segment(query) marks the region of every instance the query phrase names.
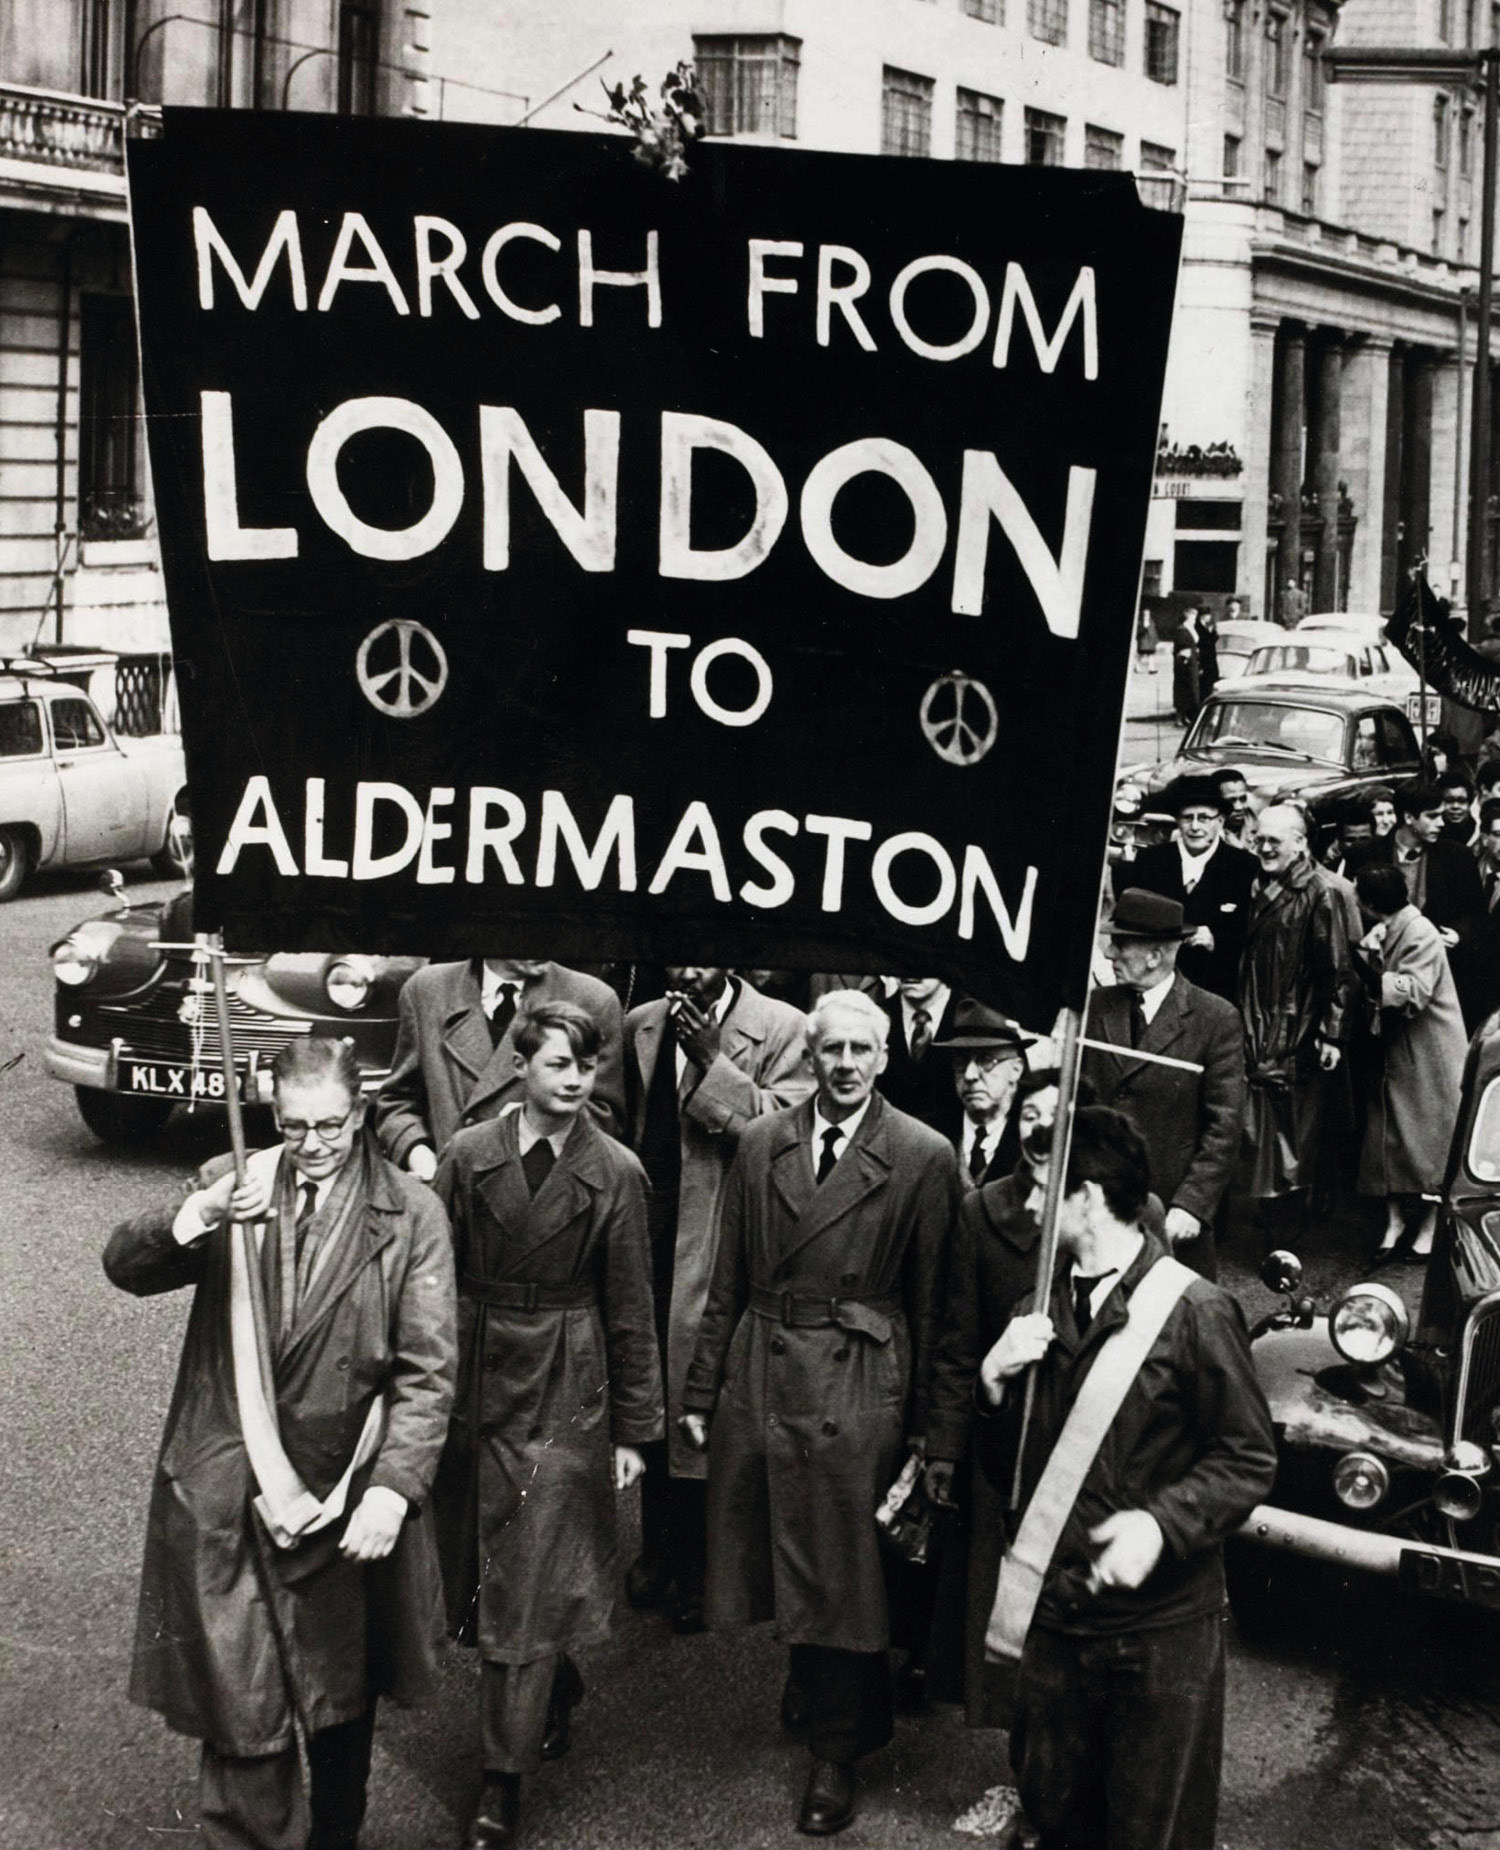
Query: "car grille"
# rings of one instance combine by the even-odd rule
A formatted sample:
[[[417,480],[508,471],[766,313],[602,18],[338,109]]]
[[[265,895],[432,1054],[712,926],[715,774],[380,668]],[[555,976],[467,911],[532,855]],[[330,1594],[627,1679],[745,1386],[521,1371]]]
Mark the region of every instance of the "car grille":
[[[1469,1370],[1463,1405],[1455,1409],[1454,1430],[1458,1436],[1488,1447],[1497,1436],[1490,1416],[1500,1398],[1500,1302],[1477,1306],[1465,1338],[1471,1345]]]
[[[190,992],[184,985],[164,984],[143,1001],[99,1005],[100,1018],[112,1038],[118,1034],[126,1054],[140,1059],[190,1063],[219,1064],[222,1053],[213,996],[200,997],[203,1014],[197,1029],[180,1018],[179,1009]],[[237,1059],[255,1052],[263,1063],[292,1041],[311,1033],[311,1022],[274,1016],[249,1006],[232,994],[228,1001],[232,1042]]]

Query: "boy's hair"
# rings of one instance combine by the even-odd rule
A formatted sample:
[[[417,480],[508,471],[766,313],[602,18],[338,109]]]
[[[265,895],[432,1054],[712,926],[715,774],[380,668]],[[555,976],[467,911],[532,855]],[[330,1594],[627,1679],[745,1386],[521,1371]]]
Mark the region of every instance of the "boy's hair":
[[[575,1057],[581,1059],[597,1059],[602,1046],[602,1032],[594,1018],[579,1006],[564,1001],[540,1003],[521,1013],[516,1019],[513,1044],[517,1053],[528,1061],[540,1050],[548,1032],[560,1032],[565,1036]]]

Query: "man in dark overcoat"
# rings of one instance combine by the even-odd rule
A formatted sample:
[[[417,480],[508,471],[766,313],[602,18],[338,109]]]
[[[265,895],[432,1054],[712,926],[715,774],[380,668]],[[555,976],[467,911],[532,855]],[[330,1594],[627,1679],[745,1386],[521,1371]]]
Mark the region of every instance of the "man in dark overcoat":
[[[1252,853],[1223,837],[1230,802],[1212,777],[1188,776],[1178,779],[1161,799],[1161,807],[1177,819],[1177,838],[1145,847],[1122,875],[1122,882],[1181,903],[1186,931],[1176,966],[1186,980],[1232,1003],[1236,992],[1239,962],[1248,923],[1251,891],[1259,867]]]
[[[358,1068],[346,1043],[319,1037],[291,1043],[272,1066],[282,1146],[253,1153],[241,1188],[226,1157],[205,1167],[180,1211],[154,1210],[118,1227],[103,1256],[111,1282],[138,1296],[191,1287],[194,1295],[151,1499],[130,1696],[201,1742],[201,1835],[211,1850],[354,1850],[363,1816],[377,1697],[411,1701],[425,1695],[435,1673],[442,1614],[436,1553],[423,1507],[448,1427],[455,1361],[453,1268],[446,1215],[431,1193],[383,1159],[364,1125]],[[297,1730],[304,1737],[311,1791],[303,1792]]]
[[[661,1437],[664,1416],[652,1308],[644,1174],[637,1158],[601,1130],[587,1109],[602,1038],[593,1017],[569,1003],[535,1008],[515,1025],[514,1056],[523,1102],[454,1136],[436,1179],[436,1193],[451,1212],[459,1278],[459,1385],[452,1430],[434,1492],[452,1630],[478,1643],[481,1659],[480,1720],[484,1786],[467,1842],[471,1850],[501,1850],[513,1842],[520,1820],[520,1780],[569,1746],[571,1710],[584,1692],[571,1652],[603,1640],[613,1619],[619,1573],[614,1493],[637,1481],[644,1467],[639,1447]]]
[[[793,1655],[782,1718],[808,1722],[813,1759],[798,1828],[818,1836],[841,1829],[853,1815],[852,1763],[887,1742],[893,1729],[887,1592],[874,1515],[901,1467],[904,1444],[922,1437],[932,1350],[942,1309],[946,1248],[959,1196],[952,1143],[889,1105],[873,1088],[884,1061],[888,1017],[867,996],[847,990],[823,996],[809,1019],[808,1041],[819,1088],[810,1101],[747,1126],[724,1192],[715,1272],[684,1397],[685,1425],[695,1443],[709,1443],[709,1553],[706,1614],[710,1628],[774,1619]]]
[[[655,1317],[667,1406],[679,1405],[713,1271],[719,1198],[741,1134],[752,1120],[800,1102],[814,1089],[802,1013],[724,968],[668,967],[668,996],[631,1011],[624,1024],[628,1138],[647,1171]],[[627,1598],[646,1609],[668,1602],[675,1631],[701,1632],[706,1549],[706,1456],[688,1444],[674,1422],[665,1439],[648,1445],[641,1494],[642,1553],[626,1575]]]
[[[934,1047],[951,1033],[953,1018],[960,999],[943,980],[930,976],[902,976],[891,994],[877,999],[888,1016],[887,1059],[877,1085],[883,1097],[898,1110],[956,1140],[962,1124],[962,1107],[953,1085],[949,1060]]]
[[[1026,1298],[981,1366],[978,1407],[994,1407],[1002,1454],[1012,1462],[1021,1443],[1025,1372],[1036,1367],[1035,1402],[1022,1461],[1022,1501],[1013,1524],[1035,1538],[1032,1504],[1049,1507],[1038,1485],[1094,1372],[1112,1370],[1111,1351],[1144,1303],[1168,1282],[1143,1360],[1121,1378],[1118,1408],[1101,1433],[1071,1435],[1086,1458],[1089,1438],[1098,1444],[1073,1497],[1055,1496],[1056,1541],[1029,1545],[1042,1584],[1032,1611],[1017,1579],[997,1602],[998,1640],[1020,1651],[1010,1753],[1022,1804],[1044,1847],[1131,1846],[1136,1850],[1215,1850],[1225,1701],[1223,1541],[1270,1490],[1277,1464],[1270,1415],[1256,1378],[1242,1313],[1230,1293],[1180,1269],[1140,1223],[1148,1181],[1144,1146],[1122,1114],[1093,1106],[1077,1112],[1058,1225],[1061,1264],[1049,1294]]]
[[[1153,893],[1131,888],[1121,895],[1109,926],[1108,951],[1117,984],[1090,993],[1085,1038],[1120,1051],[1105,1051],[1097,1044],[1086,1048],[1082,1068],[1099,1102],[1128,1114],[1146,1143],[1152,1187],[1166,1204],[1165,1236],[1175,1256],[1209,1279],[1217,1275],[1214,1223],[1238,1158],[1245,1108],[1244,1027],[1235,1006],[1189,982],[1176,966],[1185,931],[1182,905]],[[1185,1063],[1174,1067],[1130,1055],[1154,1054]]]
[[[391,1070],[374,1105],[376,1126],[390,1160],[427,1182],[434,1177],[440,1157],[458,1128],[491,1119],[522,1094],[514,1059],[514,1024],[518,1015],[557,1000],[581,1007],[598,1021],[603,1039],[590,1112],[616,1136],[623,1130],[622,1008],[613,988],[599,979],[552,963],[509,959],[476,959],[463,962],[433,964],[417,971],[402,988],[398,1004],[398,1032]]]

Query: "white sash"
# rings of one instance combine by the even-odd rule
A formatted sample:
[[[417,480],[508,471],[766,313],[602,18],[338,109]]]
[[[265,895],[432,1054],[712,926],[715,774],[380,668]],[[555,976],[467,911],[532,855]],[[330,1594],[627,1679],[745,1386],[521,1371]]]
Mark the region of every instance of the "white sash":
[[[250,1267],[259,1263],[259,1245],[267,1235],[267,1222],[243,1224],[231,1230],[230,1320],[234,1381],[242,1434],[259,1492],[253,1503],[275,1545],[288,1550],[304,1537],[328,1526],[343,1515],[353,1474],[374,1455],[384,1437],[385,1411],[383,1395],[371,1403],[352,1458],[334,1488],[321,1500],[307,1489],[282,1447],[273,1401],[268,1391],[269,1367],[263,1368],[252,1294]],[[274,1196],[275,1169],[282,1152],[276,1149],[255,1152],[247,1166],[253,1171],[270,1168],[268,1183]]]
[[[1143,1277],[1130,1298],[1125,1323],[1106,1338],[1076,1398],[1027,1507],[1015,1540],[1002,1560],[994,1602],[985,1639],[985,1656],[992,1660],[1019,1660],[1048,1570],[1085,1479],[1128,1392],[1173,1308],[1196,1275],[1179,1261],[1163,1255]]]

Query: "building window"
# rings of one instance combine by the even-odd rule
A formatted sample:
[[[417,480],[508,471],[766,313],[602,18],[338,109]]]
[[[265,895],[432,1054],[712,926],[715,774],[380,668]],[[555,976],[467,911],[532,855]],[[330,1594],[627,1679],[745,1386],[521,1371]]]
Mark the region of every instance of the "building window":
[[[1303,216],[1316,217],[1318,212],[1319,165],[1305,161],[1302,170],[1302,184],[1300,209]]]
[[[1002,158],[1001,143],[1003,107],[1000,99],[960,87],[957,91],[955,127],[955,155],[956,159],[999,164]]]
[[[1446,171],[1448,164],[1448,152],[1450,105],[1448,95],[1440,93],[1435,97],[1433,107],[1433,155],[1435,168]]]
[[[1440,258],[1443,254],[1443,245],[1445,226],[1445,211],[1443,207],[1437,206],[1432,209],[1431,255]]]
[[[1268,11],[1265,27],[1266,50],[1265,65],[1265,90],[1269,97],[1285,99],[1287,84],[1286,55],[1286,37],[1287,19],[1285,15]]]
[[[964,0],[964,12],[967,17],[994,25],[1004,25],[1004,9],[1003,0]]]
[[[1157,209],[1174,210],[1178,203],[1177,153],[1174,149],[1142,140],[1140,147],[1138,190],[1144,203]]]
[[[930,153],[932,109],[934,85],[931,79],[888,66],[883,71],[882,120],[882,152],[888,155],[926,157]]]
[[[1065,44],[1067,39],[1067,0],[1028,0],[1028,27],[1030,35],[1044,42],[1057,45]]]
[[[83,11],[83,41],[82,86],[83,94],[97,98],[111,97],[113,26],[111,0],[85,0]]]
[[[368,116],[376,113],[376,82],[379,46],[379,18],[377,5],[355,3],[351,0],[341,0],[338,13],[337,72],[337,111],[344,116]]]
[[[1469,242],[1470,220],[1466,218],[1460,218],[1458,223],[1457,260],[1462,264],[1467,264],[1469,260]]]
[[[1464,44],[1466,49],[1473,49],[1475,45],[1476,5],[1476,0],[1465,0]]]
[[[1178,58],[1180,35],[1180,15],[1176,9],[1159,4],[1157,0],[1147,0],[1145,28],[1145,73],[1150,80],[1165,84],[1175,84],[1178,80]]]
[[[1267,149],[1265,154],[1264,169],[1263,197],[1266,203],[1277,205],[1281,204],[1282,182],[1282,157],[1279,151]]]
[[[736,37],[728,36],[696,36],[694,40],[694,65],[706,112],[709,135],[760,135],[795,140],[797,133],[797,92],[801,41],[785,36]]]
[[[1124,136],[1089,123],[1085,131],[1085,168],[1100,171],[1122,171],[1124,163]]]
[[[79,526],[84,539],[137,538],[144,530],[145,518],[141,486],[139,379],[133,304],[130,297],[83,294],[80,299],[79,378]]]
[[[1472,179],[1472,149],[1474,116],[1471,110],[1463,109],[1458,117],[1458,146],[1459,172],[1462,179],[1467,180]]]
[[[1066,119],[1046,112],[1029,108],[1025,112],[1025,157],[1027,165],[1062,166],[1064,162]]]
[[[1452,42],[1452,0],[1438,0],[1438,18],[1437,29],[1439,38],[1444,44]]]
[[[1124,0],[1090,0],[1089,15],[1089,55],[1096,60],[1112,66],[1122,66],[1124,62]]]
[[[1223,142],[1223,154],[1222,177],[1227,181],[1239,180],[1240,174],[1242,144],[1240,136],[1225,135]]]
[[[1324,107],[1323,85],[1323,59],[1324,41],[1321,35],[1309,32],[1304,39],[1303,52],[1303,90],[1302,105],[1305,112],[1311,114],[1321,114]]]
[[[1242,82],[1244,78],[1245,57],[1244,26],[1245,0],[1224,0],[1223,14],[1225,25],[1225,76],[1232,81]]]
[[[1143,598],[1156,598],[1161,597],[1164,562],[1160,559],[1146,559],[1143,563],[1142,592]]]

